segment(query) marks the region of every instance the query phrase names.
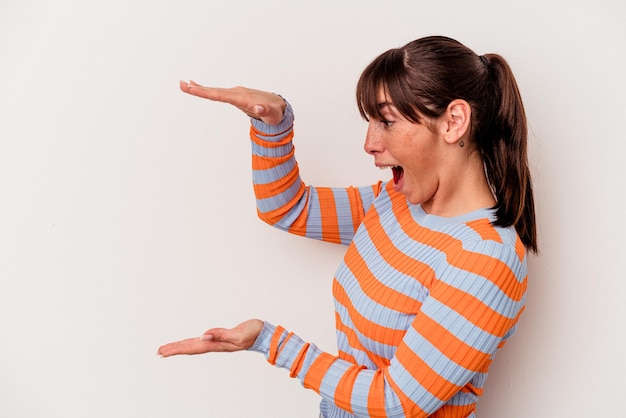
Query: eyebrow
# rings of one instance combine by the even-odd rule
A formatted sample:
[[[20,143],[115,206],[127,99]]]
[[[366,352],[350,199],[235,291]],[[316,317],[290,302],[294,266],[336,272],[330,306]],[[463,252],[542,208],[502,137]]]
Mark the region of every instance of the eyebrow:
[[[393,103],[388,101],[383,101],[385,102],[381,102],[377,103],[377,108],[379,113],[385,111],[393,115],[397,115],[399,112]]]

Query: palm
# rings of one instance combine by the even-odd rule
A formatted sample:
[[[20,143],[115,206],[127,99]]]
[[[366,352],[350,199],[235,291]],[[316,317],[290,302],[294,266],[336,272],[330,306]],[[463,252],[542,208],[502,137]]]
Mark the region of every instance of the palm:
[[[158,353],[163,357],[167,357],[177,355],[189,355],[202,354],[210,352],[231,352],[245,350],[252,346],[262,329],[263,325],[262,321],[256,319],[252,319],[242,323],[231,329],[217,328],[210,329],[204,333],[202,337],[196,337],[166,344],[159,348]]]
[[[286,104],[284,100],[278,95],[264,91],[251,89],[243,87],[225,88],[206,87],[192,81],[188,83],[181,80],[180,87],[182,91],[192,95],[210,100],[230,104],[236,107],[249,116],[253,118],[259,119],[268,124],[275,125],[279,123],[282,119]]]

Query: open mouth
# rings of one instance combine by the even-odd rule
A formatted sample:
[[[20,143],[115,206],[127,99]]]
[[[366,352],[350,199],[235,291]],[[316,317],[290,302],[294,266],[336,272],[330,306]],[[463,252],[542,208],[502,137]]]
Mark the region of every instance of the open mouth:
[[[403,168],[399,166],[393,166],[392,169],[394,184],[398,184],[401,179],[403,175]]]

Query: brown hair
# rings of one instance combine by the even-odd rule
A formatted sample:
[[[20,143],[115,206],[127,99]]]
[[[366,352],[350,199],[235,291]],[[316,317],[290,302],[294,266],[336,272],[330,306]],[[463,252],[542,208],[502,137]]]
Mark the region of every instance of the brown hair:
[[[399,112],[410,121],[420,124],[420,115],[437,118],[445,111],[449,103],[456,99],[462,99],[468,102],[472,108],[471,138],[481,152],[487,176],[496,198],[496,225],[505,227],[513,225],[525,246],[533,252],[538,252],[532,184],[527,159],[527,126],[525,112],[517,84],[508,63],[499,54],[478,55],[458,41],[443,36],[431,36],[412,41],[403,47],[389,50],[377,57],[363,72],[357,85],[357,102],[361,115],[368,121],[370,117],[383,120],[378,103],[378,92],[383,88]]]

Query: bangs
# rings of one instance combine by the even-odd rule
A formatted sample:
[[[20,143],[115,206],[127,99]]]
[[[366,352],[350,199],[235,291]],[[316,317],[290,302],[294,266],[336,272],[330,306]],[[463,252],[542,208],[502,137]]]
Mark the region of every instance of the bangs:
[[[415,104],[417,98],[411,92],[410,86],[406,83],[408,76],[404,58],[404,51],[400,49],[392,49],[382,54],[369,64],[363,72],[358,82],[356,92],[357,103],[361,116],[368,121],[372,118],[380,120],[384,119],[382,115],[381,110],[384,104],[392,104],[402,116],[415,123],[419,123],[420,119]],[[381,103],[379,96],[381,89],[387,99],[387,103]]]

